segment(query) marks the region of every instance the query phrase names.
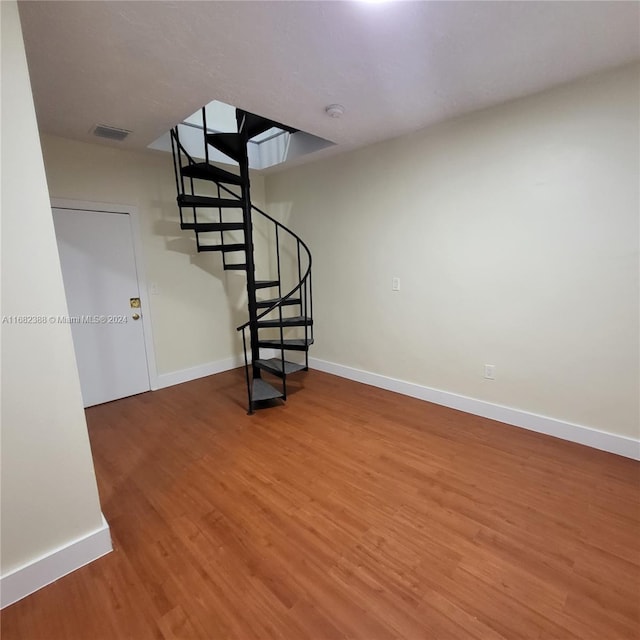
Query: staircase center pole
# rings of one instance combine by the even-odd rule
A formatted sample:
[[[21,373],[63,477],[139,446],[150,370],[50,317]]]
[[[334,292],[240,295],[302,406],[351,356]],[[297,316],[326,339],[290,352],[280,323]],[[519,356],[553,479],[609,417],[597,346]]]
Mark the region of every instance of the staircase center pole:
[[[251,358],[254,378],[261,378],[261,370],[254,365],[255,361],[259,359],[257,316],[257,304],[256,297],[253,231],[251,208],[248,149],[248,142],[247,127],[243,126],[245,115],[242,111],[236,109],[236,118],[241,150],[241,156],[239,160],[239,165],[241,180],[241,190],[243,209],[243,218],[246,252],[246,265],[247,289],[251,354]]]

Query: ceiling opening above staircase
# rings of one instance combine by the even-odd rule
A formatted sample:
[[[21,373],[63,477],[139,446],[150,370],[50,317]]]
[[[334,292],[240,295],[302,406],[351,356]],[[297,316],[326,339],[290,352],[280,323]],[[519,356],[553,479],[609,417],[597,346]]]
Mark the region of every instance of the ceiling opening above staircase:
[[[302,131],[289,132],[279,128],[273,127],[249,140],[248,152],[250,168],[259,170],[282,164],[313,152],[332,146],[333,142]],[[180,140],[189,154],[195,158],[201,159],[205,158],[202,111],[200,110],[186,118],[178,125]],[[236,108],[223,102],[214,100],[205,107],[207,129],[208,133],[232,133],[237,131]],[[170,131],[148,145],[150,149],[171,152]],[[229,164],[229,158],[221,152],[214,150],[209,153],[210,161],[222,164]]]

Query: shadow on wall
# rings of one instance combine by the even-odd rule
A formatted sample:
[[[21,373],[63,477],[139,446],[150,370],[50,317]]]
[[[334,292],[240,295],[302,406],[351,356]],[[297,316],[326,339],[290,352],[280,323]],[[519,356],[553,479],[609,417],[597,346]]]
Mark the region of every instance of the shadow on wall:
[[[287,293],[299,283],[300,277],[306,271],[307,265],[304,259],[304,250],[302,246],[300,247],[302,259],[300,265],[298,261],[298,247],[297,242],[294,237],[286,233],[280,233],[281,248],[280,246],[281,271],[282,287],[283,294]],[[269,204],[269,213],[282,224],[294,232],[291,222],[293,218],[293,203],[289,201]],[[277,259],[275,247],[275,243],[270,248],[272,253],[271,258],[275,265]],[[301,240],[308,245],[307,239],[301,236]]]
[[[246,294],[246,277],[242,272],[230,271],[225,271],[221,252],[198,252],[194,231],[180,229],[180,220],[179,211],[176,204],[164,201],[156,203],[161,211],[161,219],[156,221],[154,225],[154,235],[163,238],[166,250],[170,252],[183,254],[189,257],[190,264],[205,272],[223,284],[226,300],[218,302],[229,310],[229,322],[230,342],[233,346],[233,353],[240,353],[242,348],[241,336],[235,329],[247,320]],[[240,242],[242,238],[235,238],[230,234],[225,234],[225,242]],[[210,244],[215,244],[218,240],[217,234],[211,234]],[[227,262],[231,263],[238,260],[227,257]],[[215,295],[212,286],[211,295]]]
[[[293,215],[293,203],[289,201],[287,202],[275,202],[269,203],[269,209],[267,213],[284,225],[290,228],[290,222]]]
[[[194,232],[180,229],[180,215],[176,204],[165,202],[157,202],[162,217],[154,223],[154,234],[163,238],[166,250],[189,256],[190,263],[222,283],[226,300],[218,302],[229,310],[229,328],[234,352],[242,352],[242,335],[235,329],[248,320],[246,281],[245,272],[224,270],[222,253],[216,252],[198,252]],[[254,211],[254,238],[256,273],[257,279],[271,280],[278,278],[278,260],[275,227],[269,220]],[[301,264],[298,259],[298,245],[296,239],[281,229],[278,234],[280,243],[280,277],[282,284],[282,295],[286,294],[297,286],[300,273],[306,272],[307,264],[301,246]],[[289,201],[271,205],[267,213],[287,227],[292,217],[293,204]],[[219,222],[217,210],[198,210],[198,222]],[[201,236],[201,243],[217,244],[221,241],[218,232]],[[225,242],[243,242],[242,233],[225,232]],[[238,213],[224,211],[223,216],[224,221],[239,220]],[[269,298],[278,295],[275,290],[259,291],[259,298]],[[240,254],[226,254],[227,263],[241,262]],[[192,212],[184,211],[185,221],[191,221]],[[265,338],[271,337],[268,330],[263,332]]]

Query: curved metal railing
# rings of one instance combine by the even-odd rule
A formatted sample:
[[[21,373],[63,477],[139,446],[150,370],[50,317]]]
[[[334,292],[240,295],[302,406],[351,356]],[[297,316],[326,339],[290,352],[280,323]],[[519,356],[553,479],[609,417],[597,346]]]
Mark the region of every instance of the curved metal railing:
[[[253,331],[258,331],[258,322],[266,316],[277,310],[279,322],[278,326],[279,330],[280,358],[282,365],[282,373],[283,395],[286,400],[285,343],[284,341],[283,309],[289,299],[299,292],[299,301],[300,314],[303,318],[305,354],[305,369],[308,369],[308,347],[313,341],[313,330],[312,276],[311,272],[312,260],[310,250],[304,241],[290,229],[259,208],[252,205],[252,209],[272,223],[275,227],[276,245],[277,280],[278,296],[276,302],[256,316]],[[282,290],[282,278],[280,240],[279,230],[282,230],[295,239],[298,274],[298,283],[283,295]],[[249,327],[251,331],[252,319],[236,328],[242,335],[245,371],[250,411],[253,402],[247,350],[246,331]],[[307,264],[303,275],[302,271],[302,264],[301,247],[306,255]]]

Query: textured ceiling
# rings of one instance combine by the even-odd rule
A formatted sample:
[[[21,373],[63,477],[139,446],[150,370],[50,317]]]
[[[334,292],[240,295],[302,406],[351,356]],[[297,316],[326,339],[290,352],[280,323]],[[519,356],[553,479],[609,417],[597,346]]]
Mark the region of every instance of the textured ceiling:
[[[528,94],[640,57],[640,4],[636,2],[394,2],[374,4],[353,1],[99,2],[24,1],[19,5],[39,125],[45,133],[100,142],[88,133],[97,122],[134,131],[124,143],[103,143],[141,149],[204,104],[216,98],[336,142],[337,146],[320,154],[333,153],[412,131],[450,117]],[[342,103],[347,111],[341,119],[331,119],[324,112],[325,105]]]

